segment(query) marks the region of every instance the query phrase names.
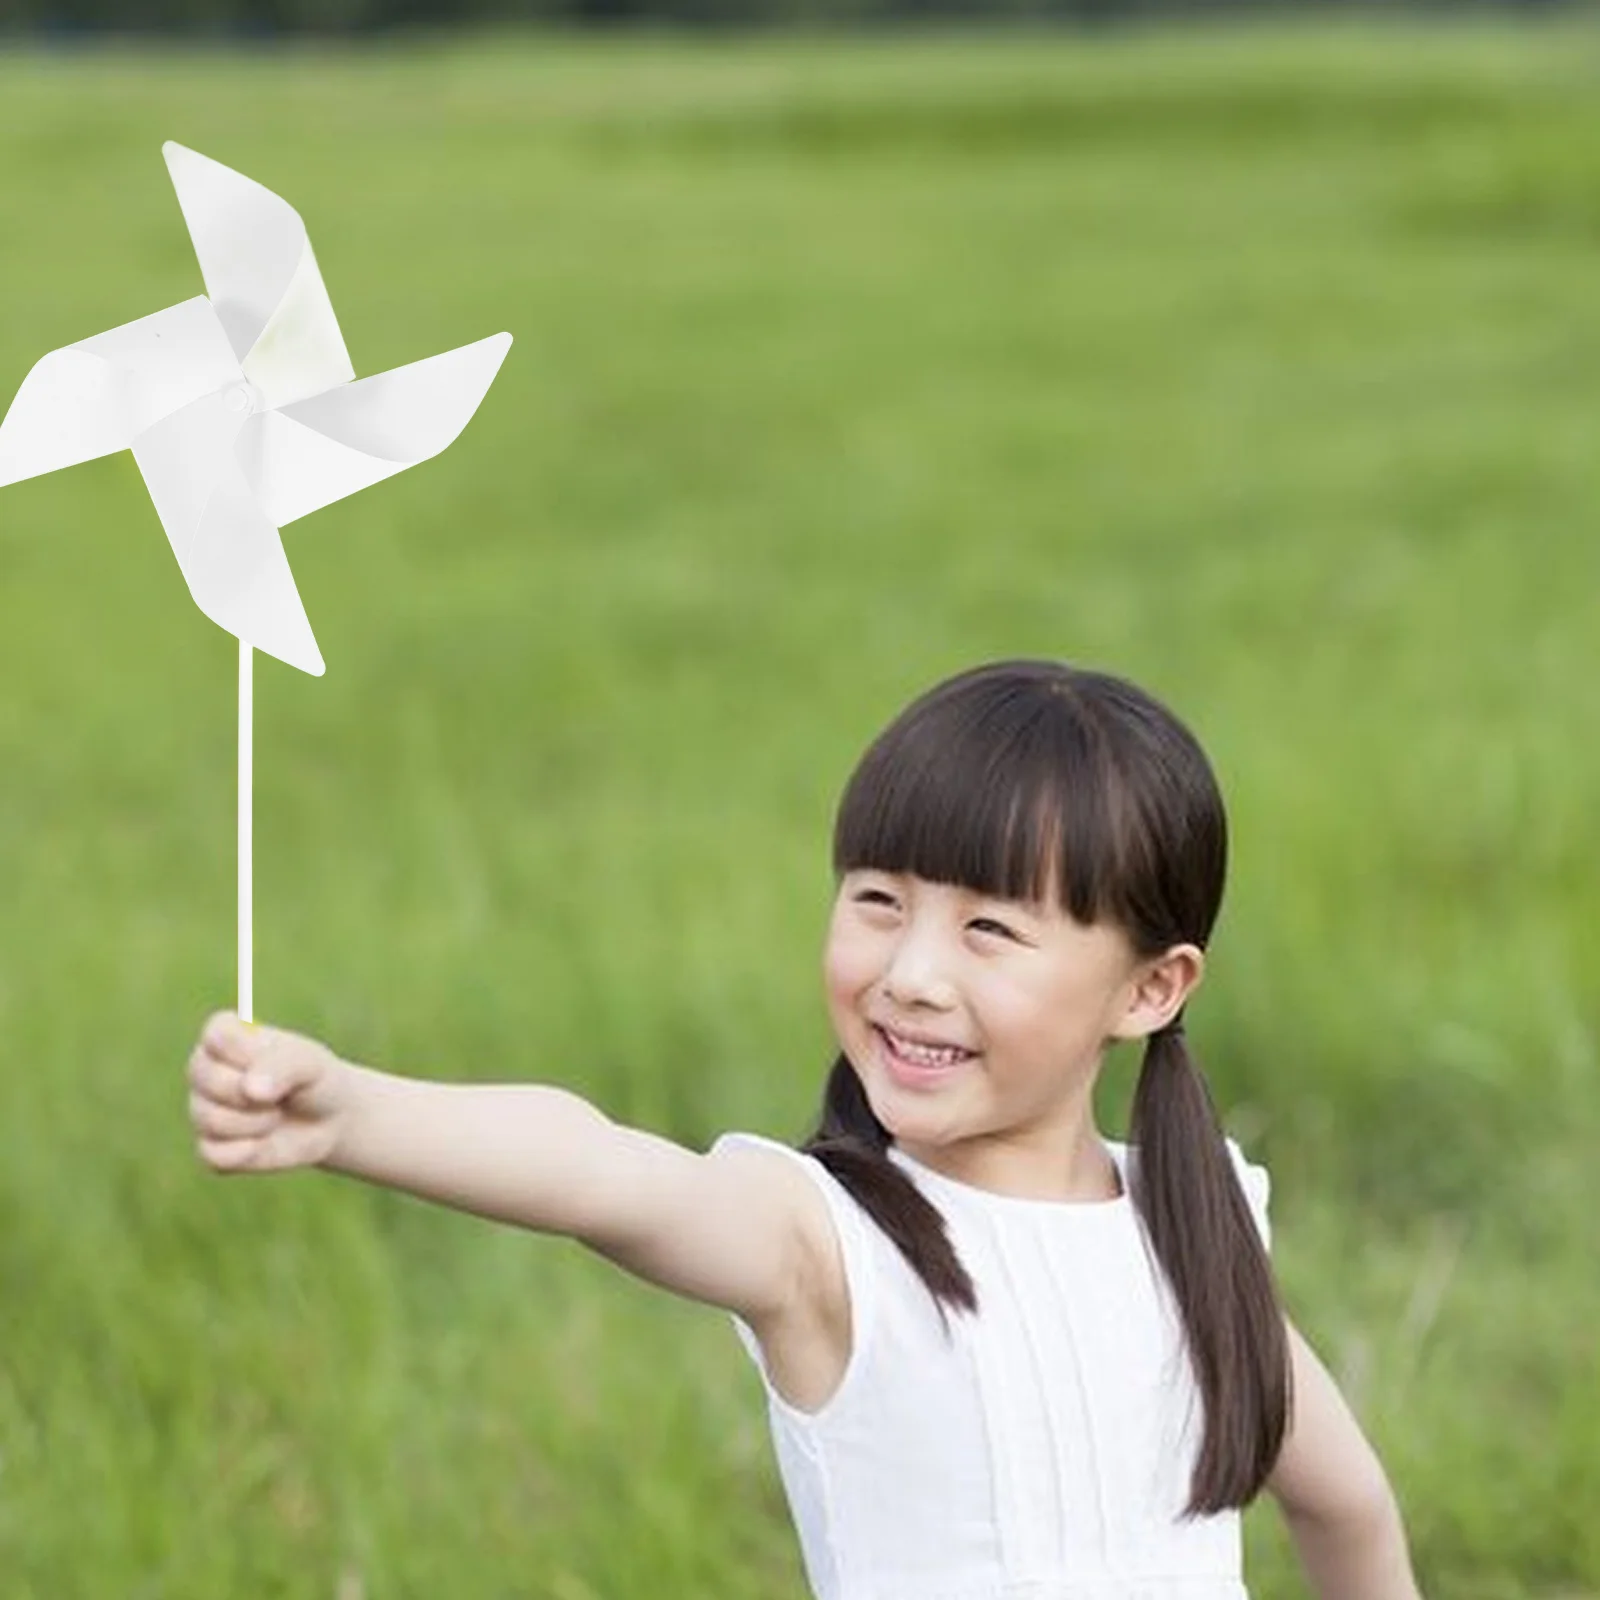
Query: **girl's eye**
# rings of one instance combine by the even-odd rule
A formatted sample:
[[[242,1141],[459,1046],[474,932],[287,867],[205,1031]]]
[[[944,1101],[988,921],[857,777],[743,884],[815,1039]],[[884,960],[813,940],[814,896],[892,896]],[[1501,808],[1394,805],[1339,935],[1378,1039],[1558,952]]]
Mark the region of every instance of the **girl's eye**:
[[[1008,939],[1016,940],[1016,936],[1010,928],[994,919],[988,918],[978,918],[971,921],[968,926],[983,930],[991,930]]]
[[[859,903],[867,903],[893,905],[893,897],[883,890],[875,889],[863,889],[856,892],[852,898]]]

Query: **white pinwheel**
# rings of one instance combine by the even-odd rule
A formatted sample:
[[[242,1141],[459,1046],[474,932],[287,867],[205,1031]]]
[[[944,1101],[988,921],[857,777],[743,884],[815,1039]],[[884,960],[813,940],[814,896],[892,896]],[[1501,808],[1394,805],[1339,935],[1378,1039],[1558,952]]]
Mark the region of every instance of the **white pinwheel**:
[[[168,141],[164,153],[208,293],[46,355],[30,370],[0,426],[0,486],[131,447],[192,597],[206,615],[240,639],[240,1013],[249,1017],[250,652],[253,647],[314,675],[325,669],[278,536],[281,526],[443,451],[465,427],[491,384],[512,341],[505,333],[358,382],[300,217],[290,205],[256,182],[192,150]]]
[[[460,433],[487,391],[512,340],[506,333],[361,381],[355,376],[301,218],[286,202],[251,179],[171,141],[163,150],[209,293],[44,356],[26,377],[0,428],[0,486],[131,447],[192,596],[206,615],[248,644],[312,674],[322,674],[323,664],[277,533],[281,526],[440,452]]]

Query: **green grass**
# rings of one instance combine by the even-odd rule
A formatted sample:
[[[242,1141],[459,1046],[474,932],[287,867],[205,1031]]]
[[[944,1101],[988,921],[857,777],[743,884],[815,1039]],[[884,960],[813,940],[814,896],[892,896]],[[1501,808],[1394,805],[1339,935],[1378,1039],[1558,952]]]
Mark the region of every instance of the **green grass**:
[[[285,541],[330,670],[319,682],[265,660],[257,670],[257,997],[262,1014],[402,1072],[561,1081],[627,1118],[702,1147],[724,1127],[803,1133],[829,1052],[818,975],[832,801],[862,745],[915,690],[981,658],[1048,653],[1124,672],[1168,699],[1208,744],[1232,807],[1235,864],[1208,985],[1189,1016],[1228,1123],[1273,1170],[1276,1258],[1293,1312],[1346,1385],[1401,1494],[1426,1592],[1453,1600],[1571,1600],[1600,1593],[1600,1287],[1598,1259],[1600,666],[1600,38],[1574,26],[1545,32],[1301,30],[1125,39],[599,48],[515,39],[377,53],[0,55],[0,402],[41,353],[200,292],[158,145],[177,137],[288,195],[305,216],[358,370],[366,374],[509,327],[519,340],[478,418],[446,456],[291,527]],[[191,1154],[181,1070],[201,1018],[233,993],[233,642],[195,612],[126,454],[0,493],[0,1588],[18,1599],[799,1597],[803,1590],[750,1371],[723,1317],[649,1292],[584,1253],[322,1175],[221,1183]],[[1249,1514],[1249,1577],[1258,1600],[1304,1593],[1271,1510]],[[1135,1059],[1107,1065],[1104,1126],[1118,1134]]]

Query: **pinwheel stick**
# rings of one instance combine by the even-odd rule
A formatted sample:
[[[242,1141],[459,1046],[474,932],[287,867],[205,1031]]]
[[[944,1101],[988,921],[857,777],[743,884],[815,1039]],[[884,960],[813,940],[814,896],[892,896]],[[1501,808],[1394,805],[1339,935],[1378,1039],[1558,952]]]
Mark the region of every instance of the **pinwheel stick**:
[[[242,638],[239,642],[238,767],[238,1015],[246,1022],[253,1021],[252,963],[252,756],[253,650]]]

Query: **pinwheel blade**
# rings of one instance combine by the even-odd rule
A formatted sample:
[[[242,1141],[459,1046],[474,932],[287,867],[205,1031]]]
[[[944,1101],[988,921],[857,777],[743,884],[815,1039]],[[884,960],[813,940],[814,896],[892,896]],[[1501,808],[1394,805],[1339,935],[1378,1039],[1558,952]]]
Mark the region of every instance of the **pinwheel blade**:
[[[300,215],[289,204],[254,180],[170,140],[162,147],[211,300],[239,362],[270,407],[289,403],[353,379],[354,372]]]
[[[0,486],[128,448],[137,434],[199,397],[243,376],[220,324],[206,298],[198,297],[46,355],[31,369],[0,426]]]
[[[140,434],[132,443],[135,456],[192,597],[206,616],[254,647],[316,676],[325,669],[292,577],[277,529],[263,512],[239,464],[235,446],[250,419],[243,385],[204,397]]]
[[[443,451],[462,431],[487,392],[513,340],[503,332],[461,348],[352,383],[255,418],[239,449],[246,477],[256,491],[265,514],[279,527]]]
[[[266,518],[235,467],[219,483],[204,512],[183,571],[192,596],[205,615],[255,648],[312,675],[322,676],[325,667],[296,588],[277,528]]]

